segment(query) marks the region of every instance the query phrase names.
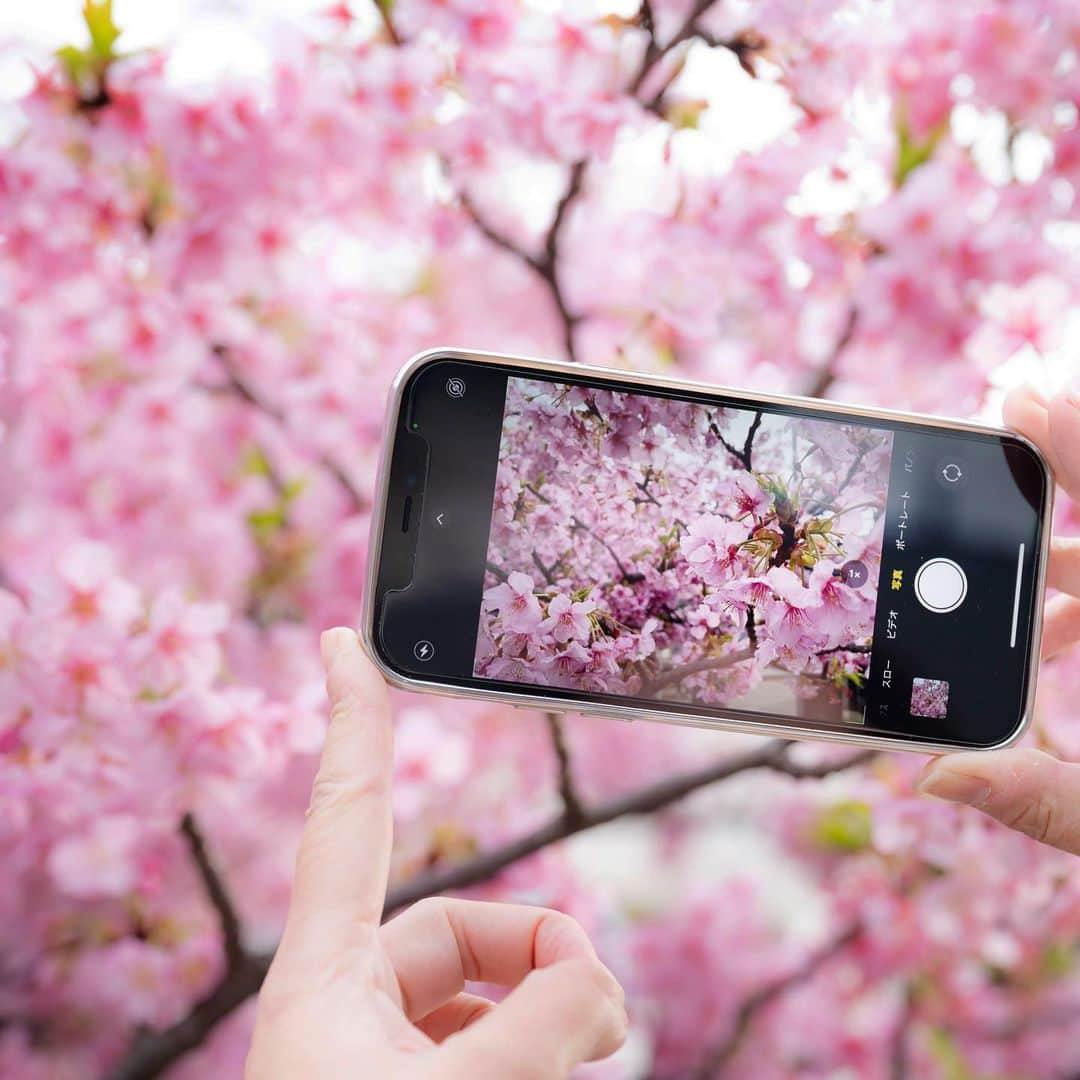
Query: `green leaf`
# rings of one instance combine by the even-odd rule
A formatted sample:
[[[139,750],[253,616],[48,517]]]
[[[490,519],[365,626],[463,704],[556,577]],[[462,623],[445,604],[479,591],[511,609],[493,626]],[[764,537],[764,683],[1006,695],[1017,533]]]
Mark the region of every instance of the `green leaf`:
[[[244,449],[241,458],[241,470],[245,475],[264,476],[270,476],[270,468],[268,459],[260,447],[255,444],[251,444]]]
[[[894,184],[897,189],[902,187],[912,172],[929,161],[948,129],[948,119],[944,120],[934,127],[924,139],[920,140],[912,134],[905,109],[901,106],[897,112],[896,128],[897,140],[897,155],[894,173]]]
[[[299,477],[284,484],[281,496],[281,505],[283,510],[286,509],[296,500],[306,487],[307,481],[305,477]]]
[[[116,56],[113,47],[122,32],[113,19],[112,0],[85,0],[83,16],[90,35],[93,52],[102,59],[111,60]]]
[[[246,518],[257,539],[265,542],[286,525],[286,515],[281,505],[271,508],[250,511]]]
[[[929,1046],[930,1053],[940,1066],[943,1080],[975,1080],[974,1074],[969,1069],[949,1032],[939,1027],[930,1031]]]
[[[1070,973],[1075,967],[1077,956],[1076,948],[1061,940],[1049,943],[1043,955],[1042,968],[1046,975],[1052,980],[1060,978]]]
[[[862,801],[846,800],[834,804],[820,811],[812,827],[813,837],[824,847],[845,852],[856,852],[868,848],[872,842],[873,823],[871,807]]]
[[[76,86],[80,86],[88,72],[89,63],[85,51],[73,45],[68,45],[57,50],[56,54],[66,69],[70,82]]]

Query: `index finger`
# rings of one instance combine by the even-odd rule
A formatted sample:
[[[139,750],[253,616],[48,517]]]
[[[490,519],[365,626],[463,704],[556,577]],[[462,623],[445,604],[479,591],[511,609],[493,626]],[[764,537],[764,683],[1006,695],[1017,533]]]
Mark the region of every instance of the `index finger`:
[[[1024,386],[1010,392],[1004,404],[1004,418],[1007,425],[1036,444],[1046,457],[1057,479],[1073,498],[1080,498],[1080,410],[1063,396],[1050,403],[1031,387]]]
[[[1073,499],[1080,499],[1080,391],[1068,390],[1054,398],[1049,404],[1048,411],[1050,440],[1059,465],[1059,478]]]
[[[321,643],[330,703],[330,721],[297,858],[292,898],[282,945],[336,951],[377,928],[382,914],[392,843],[391,784],[392,769],[392,729],[389,693],[380,675],[363,654],[355,631],[340,628],[324,632]]]

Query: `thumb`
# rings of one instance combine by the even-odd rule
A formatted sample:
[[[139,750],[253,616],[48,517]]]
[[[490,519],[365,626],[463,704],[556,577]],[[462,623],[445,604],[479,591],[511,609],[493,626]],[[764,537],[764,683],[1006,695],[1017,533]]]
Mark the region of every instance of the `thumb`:
[[[918,786],[923,793],[949,801],[973,806],[1006,825],[1039,841],[1080,855],[1080,765],[1066,763],[1036,749],[1022,748],[990,753],[960,753],[935,759],[926,767]]]

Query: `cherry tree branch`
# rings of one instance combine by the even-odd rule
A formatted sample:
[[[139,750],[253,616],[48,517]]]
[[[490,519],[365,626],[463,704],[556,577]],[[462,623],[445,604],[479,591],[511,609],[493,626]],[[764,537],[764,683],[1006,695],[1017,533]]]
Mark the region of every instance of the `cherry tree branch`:
[[[752,472],[752,461],[754,441],[762,423],[763,415],[760,410],[755,413],[754,419],[745,440],[742,452],[739,456],[747,472]]]
[[[638,20],[650,33],[642,62],[629,83],[628,92],[632,95],[637,96],[645,83],[661,61],[680,45],[700,35],[698,23],[716,4],[718,0],[695,0],[693,7],[674,36],[661,46],[657,41],[650,3],[643,2],[638,14]]]
[[[837,937],[809,956],[804,963],[789,974],[749,995],[740,1006],[728,1035],[707,1054],[705,1059],[693,1076],[697,1080],[717,1080],[741,1047],[758,1015],[792,989],[808,981],[828,963],[856,941],[863,931],[862,925],[856,922]]]
[[[224,880],[214,865],[193,813],[186,813],[181,822],[180,831],[187,844],[207,897],[218,916],[222,934],[227,968],[231,970],[244,962],[244,951],[240,920]]]
[[[858,327],[859,315],[858,310],[853,304],[850,308],[842,330],[831,352],[814,381],[806,391],[805,396],[816,398],[823,398],[827,397],[837,377],[837,363],[852,340]]]
[[[222,931],[226,968],[222,979],[182,1020],[164,1031],[140,1030],[127,1053],[108,1074],[109,1080],[152,1080],[187,1053],[200,1045],[219,1022],[257,993],[269,967],[270,957],[248,953],[243,945],[241,923],[224,881],[214,865],[194,816],[188,812],[181,821],[180,831],[188,846],[208,900],[218,916]]]
[[[534,255],[525,250],[490,223],[466,191],[459,189],[458,198],[461,208],[485,238],[495,246],[515,257],[542,279],[553,301],[562,329],[564,350],[568,359],[577,363],[576,328],[583,317],[572,310],[560,280],[559,265],[566,224],[571,211],[583,192],[589,159],[582,158],[570,166],[567,184],[554,210],[551,222],[542,240],[542,254]],[[651,0],[643,0],[636,19],[647,32],[647,44],[643,58],[628,87],[628,93],[636,97],[656,65],[680,45],[698,34],[698,22],[715,4],[717,0],[696,0],[687,18],[672,39],[661,46],[657,40]],[[659,101],[645,104],[655,109]]]
[[[621,818],[652,813],[671,805],[697,790],[752,770],[766,769],[800,779],[819,778],[866,763],[878,754],[874,751],[863,751],[841,761],[805,766],[792,760],[789,753],[791,744],[788,740],[771,740],[755,750],[732,756],[690,772],[663,780],[622,797],[583,810],[581,820],[568,824],[561,815],[503,846],[447,868],[429,871],[390,891],[384,908],[387,915],[428,896],[471,887],[489,881],[510,865],[558,841]]]
[[[393,0],[372,0],[378,13],[385,32],[391,44],[397,46],[401,45],[403,41],[393,21],[391,12]]]
[[[763,414],[759,409],[755,415],[741,449],[732,444],[723,434],[714,415],[710,420],[710,430],[729,454],[737,460],[747,472],[752,473],[753,451],[755,439],[763,420]]]
[[[485,883],[516,862],[555,843],[623,817],[650,814],[670,806],[698,790],[752,770],[766,769],[798,779],[820,778],[862,765],[877,755],[875,751],[862,751],[842,760],[804,766],[791,758],[789,740],[771,740],[754,749],[687,773],[666,779],[594,807],[583,807],[576,819],[563,812],[542,826],[494,850],[480,854],[450,867],[429,871],[389,891],[384,909],[385,917],[424,898]],[[128,1054],[108,1073],[110,1080],[151,1080],[204,1041],[215,1026],[258,991],[274,954],[270,952],[254,955],[242,954],[242,960],[184,1020],[167,1029],[138,1037]]]
[[[216,345],[212,350],[225,374],[229,388],[250,406],[274,420],[284,429],[288,429],[286,418],[282,410],[267,401],[241,376],[232,360],[230,351],[226,346]],[[369,508],[368,501],[361,493],[339,464],[324,454],[316,455],[319,465],[331,475],[345,492],[358,511],[364,512]]]
[[[640,692],[642,697],[653,697],[660,691],[671,685],[675,685],[696,674],[721,671],[752,658],[757,650],[751,646],[738,652],[717,657],[709,657],[691,662],[658,675],[643,687]]]
[[[571,824],[576,824],[583,820],[585,816],[583,805],[577,792],[574,779],[571,754],[566,741],[562,717],[558,714],[548,712],[545,716],[558,768],[558,787],[563,806],[563,820]]]
[[[903,999],[892,1039],[889,1064],[891,1080],[906,1080],[909,1074],[908,1049],[911,1028],[914,1015],[914,1004],[911,986],[904,986]]]

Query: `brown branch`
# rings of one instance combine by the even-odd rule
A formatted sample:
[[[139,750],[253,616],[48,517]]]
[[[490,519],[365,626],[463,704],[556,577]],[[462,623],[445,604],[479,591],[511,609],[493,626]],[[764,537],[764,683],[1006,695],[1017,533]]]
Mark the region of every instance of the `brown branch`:
[[[694,771],[664,780],[598,806],[584,808],[581,821],[569,826],[560,816],[502,847],[441,870],[434,870],[419,876],[389,892],[384,913],[388,915],[428,896],[468,888],[492,879],[508,866],[556,842],[623,817],[653,813],[678,801],[697,790],[751,770],[768,769],[796,778],[819,778],[863,764],[877,755],[873,750],[860,752],[840,762],[828,762],[815,766],[801,766],[789,758],[790,741],[772,740],[755,750],[727,758]]]
[[[574,782],[571,755],[566,741],[562,718],[559,714],[549,713],[545,714],[551,740],[557,763],[558,773],[558,787],[563,806],[563,820],[571,825],[581,822],[585,817],[585,812]]]
[[[543,260],[525,251],[512,240],[503,234],[482,215],[472,198],[466,191],[460,191],[458,195],[459,204],[476,227],[490,243],[519,259],[535,272],[542,275],[545,271]]]
[[[752,472],[752,460],[754,441],[762,423],[763,415],[760,410],[755,413],[755,416],[745,440],[743,450],[739,456],[747,472]]]
[[[582,317],[572,310],[560,281],[558,266],[566,225],[571,211],[583,192],[589,159],[581,159],[570,166],[567,186],[555,207],[551,222],[543,239],[541,256],[534,255],[524,250],[490,223],[465,191],[459,189],[458,196],[461,207],[480,232],[495,246],[514,256],[543,280],[552,299],[562,328],[564,349],[568,360],[578,362],[575,331]],[[654,18],[650,0],[642,0],[637,20],[648,33],[648,43],[640,66],[630,81],[628,92],[635,96],[656,65],[676,47],[695,36],[698,31],[697,22],[715,4],[717,0],[696,0],[693,9],[676,35],[662,47],[656,39]]]
[[[620,576],[621,584],[632,584],[641,580],[641,576],[630,572],[610,543],[575,515],[571,520],[572,530],[583,531],[603,546],[615,563]],[[546,501],[543,496],[539,496]]]
[[[481,854],[449,868],[427,872],[389,892],[383,917],[424,898],[485,883],[519,860],[563,839],[627,816],[649,814],[669,806],[700,789],[754,769],[767,769],[799,779],[820,778],[861,765],[876,756],[875,751],[863,751],[841,761],[803,767],[789,758],[790,742],[774,739],[757,748],[685,774],[664,780],[593,808],[583,808],[579,819],[571,822],[564,813],[531,832],[495,850]],[[257,992],[272,960],[272,952],[248,957],[182,1021],[168,1029],[142,1037],[109,1075],[111,1080],[152,1080],[185,1054],[200,1045],[217,1023]]]
[[[858,310],[853,304],[849,311],[840,335],[825,363],[813,383],[804,395],[812,398],[823,398],[827,397],[837,377],[836,364],[854,337],[858,324]]]
[[[224,345],[216,345],[211,348],[224,372],[230,389],[253,408],[275,420],[283,429],[288,430],[287,420],[282,410],[262,398],[240,374],[232,361],[230,350]],[[318,454],[316,459],[320,466],[328,472],[338,482],[358,511],[368,510],[368,500],[364,497],[339,464],[323,454]]]
[[[542,575],[547,585],[553,587],[556,583],[556,579],[553,572],[558,565],[558,561],[550,567],[545,566],[538,553],[534,551],[532,554],[532,561]]]
[[[867,645],[849,644],[842,645],[819,651],[815,655],[820,657],[842,652],[847,652],[859,654],[868,654],[872,653],[872,646]]]
[[[244,954],[240,921],[224,880],[214,865],[201,832],[193,815],[189,811],[182,819],[180,830],[188,846],[193,861],[197,869],[206,895],[218,916],[222,934],[227,969],[231,970],[243,962]]]
[[[757,1017],[762,1011],[792,989],[808,981],[827,963],[856,941],[863,931],[861,924],[855,923],[836,938],[809,956],[805,962],[791,973],[749,995],[740,1006],[728,1035],[706,1055],[705,1060],[693,1075],[698,1080],[716,1080],[736,1054]]]
[[[269,966],[269,956],[249,958],[245,964],[228,974],[213,992],[197,1004],[185,1018],[171,1027],[159,1032],[142,1032],[125,1055],[107,1074],[108,1080],[155,1080],[186,1054],[201,1045],[217,1024],[258,993]]]
[[[763,420],[763,413],[759,410],[755,414],[742,448],[740,449],[733,445],[723,434],[715,418],[710,418],[709,429],[729,454],[739,461],[745,470],[752,473],[752,466],[754,442]]]
[[[400,35],[393,21],[391,11],[393,0],[373,0],[374,5],[380,17],[384,29],[391,44],[398,47],[403,43],[403,39]]]
[[[677,32],[661,47],[656,39],[655,31],[651,32],[642,62],[629,83],[628,92],[636,96],[659,63],[681,44],[699,35],[698,21],[716,4],[717,0],[695,0],[694,5]],[[638,16],[639,21],[644,23],[646,10],[651,14],[651,10],[644,2]]]
[[[225,973],[213,990],[195,1005],[184,1019],[164,1031],[140,1030],[124,1057],[107,1074],[110,1080],[152,1080],[185,1054],[200,1045],[217,1024],[258,992],[269,966],[270,957],[250,954],[244,949],[240,921],[223,879],[213,864],[201,832],[192,814],[187,813],[182,820],[180,830],[189,848],[208,900],[216,911],[221,927],[226,965]]]
[[[543,281],[551,297],[563,330],[564,348],[568,359],[574,362],[578,360],[574,332],[580,317],[572,312],[559,280],[557,265],[563,232],[569,211],[580,195],[588,162],[584,158],[571,166],[567,186],[555,207],[551,223],[544,237],[542,255],[536,256],[526,251],[488,222],[465,190],[458,191],[459,204],[481,234],[495,246],[517,258]]]
[[[914,1000],[911,986],[904,986],[903,999],[893,1034],[890,1052],[890,1080],[907,1080],[909,1073],[908,1051],[910,1032],[914,1014]]]
[[[654,697],[659,691],[676,684],[696,674],[725,670],[737,664],[753,658],[757,649],[749,647],[738,652],[718,657],[710,657],[688,663],[680,667],[659,675],[644,686],[641,691],[642,697]]]
[[[492,561],[488,560],[485,565],[486,570],[492,574],[503,584],[508,580],[509,574],[499,566]]]

